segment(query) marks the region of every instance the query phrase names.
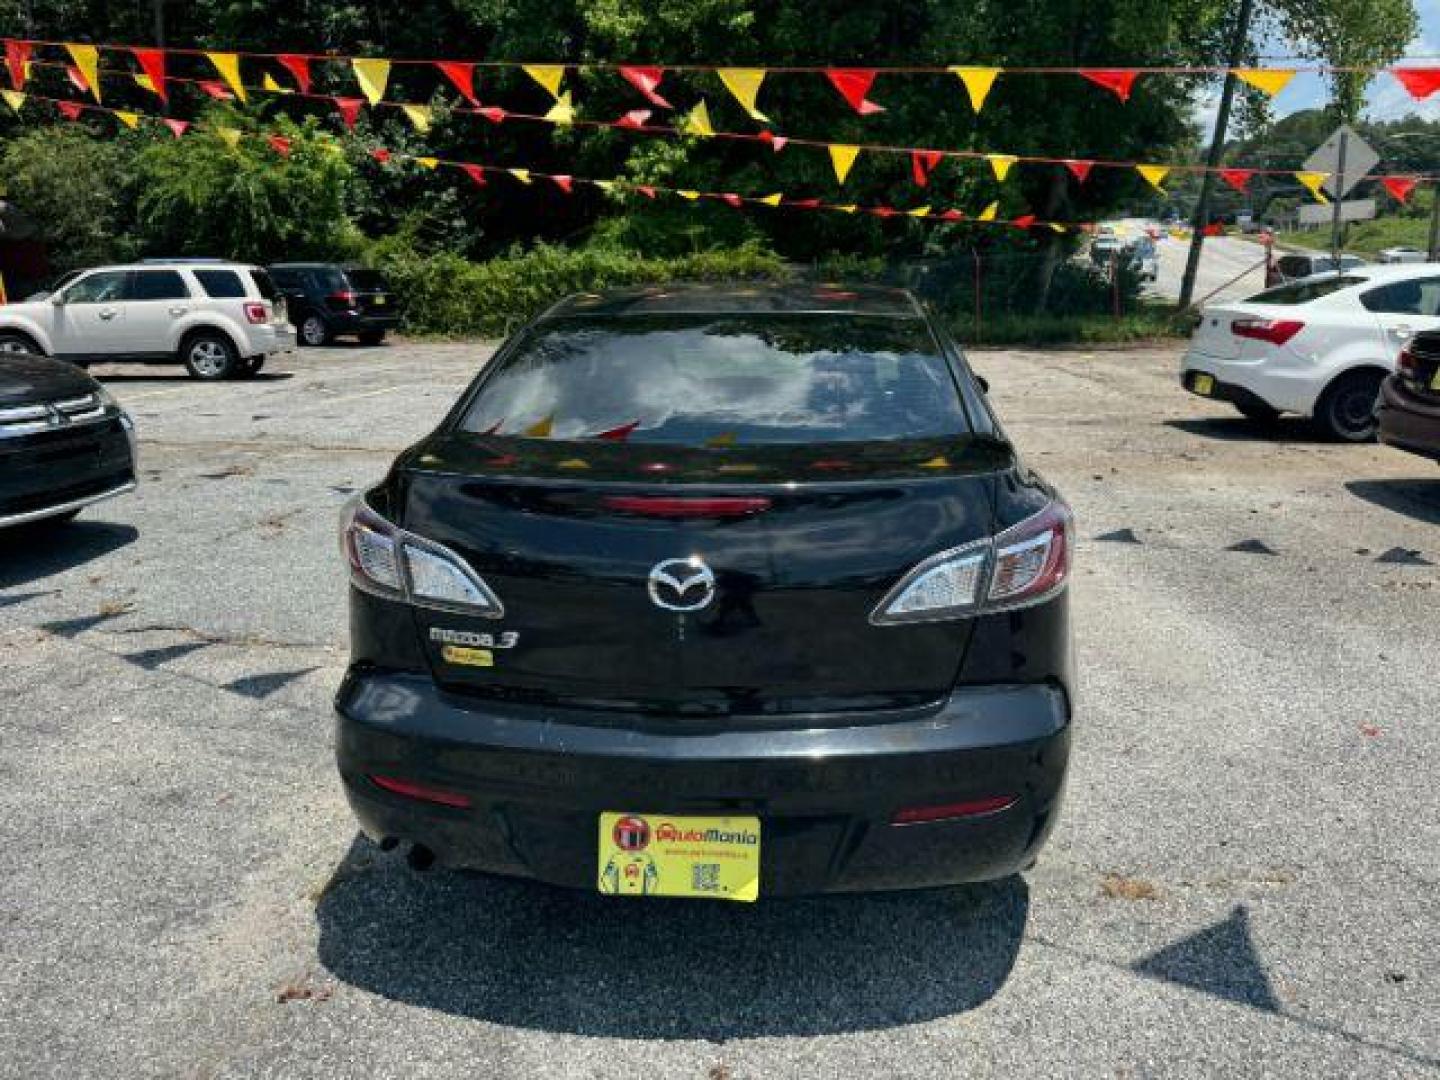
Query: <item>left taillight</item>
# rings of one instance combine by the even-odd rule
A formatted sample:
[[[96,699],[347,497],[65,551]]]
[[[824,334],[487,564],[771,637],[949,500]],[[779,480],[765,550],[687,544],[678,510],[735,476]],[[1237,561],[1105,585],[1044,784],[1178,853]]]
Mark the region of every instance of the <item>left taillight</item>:
[[[271,313],[266,303],[251,302],[244,305],[245,314],[248,322],[255,325],[261,325],[270,321]]]
[[[1238,337],[1263,341],[1277,346],[1285,344],[1301,331],[1305,324],[1298,320],[1281,320],[1261,318],[1242,318],[1231,321],[1231,332]]]
[[[1026,607],[1044,602],[1061,593],[1068,579],[1073,548],[1073,517],[1068,507],[1057,499],[1035,515],[992,538],[975,542],[931,557],[908,572],[873,611],[869,620],[877,625],[938,621]]]
[[[385,598],[404,601],[420,606],[460,611],[482,617],[499,618],[505,613],[499,598],[461,556],[440,544],[401,529],[371,509],[362,495],[352,499],[341,512],[340,543],[349,567],[351,581],[357,588]]]

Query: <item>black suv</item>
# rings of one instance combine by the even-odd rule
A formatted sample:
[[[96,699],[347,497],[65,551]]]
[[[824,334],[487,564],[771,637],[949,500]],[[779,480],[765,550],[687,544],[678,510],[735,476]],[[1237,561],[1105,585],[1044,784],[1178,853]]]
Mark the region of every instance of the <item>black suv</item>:
[[[399,312],[388,284],[380,273],[370,268],[322,263],[283,263],[269,267],[270,274],[285,300],[291,321],[296,328],[300,344],[308,346],[324,346],[338,336],[353,335],[364,345],[378,345],[399,323]]]
[[[412,861],[482,869],[609,893],[729,898],[934,885],[1007,876],[1029,865],[1057,820],[1073,716],[1068,585],[1072,516],[1057,492],[1021,461],[948,333],[904,292],[859,288],[703,287],[588,294],[563,302],[503,345],[434,433],[401,455],[386,480],[348,505],[341,528],[351,579],[351,665],[337,698],[339,771],[363,830],[386,846],[409,840]]]

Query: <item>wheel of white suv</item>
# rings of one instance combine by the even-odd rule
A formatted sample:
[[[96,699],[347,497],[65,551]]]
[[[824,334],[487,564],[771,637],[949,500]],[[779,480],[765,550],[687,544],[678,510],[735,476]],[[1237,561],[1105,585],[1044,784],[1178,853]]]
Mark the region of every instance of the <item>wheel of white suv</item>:
[[[299,327],[299,337],[302,343],[307,346],[317,347],[329,344],[332,339],[331,331],[323,319],[314,313],[305,316]]]
[[[197,333],[187,338],[181,350],[184,363],[191,376],[200,380],[215,381],[230,377],[238,371],[241,362],[234,344],[223,333],[209,331]]]
[[[7,353],[27,353],[35,355],[44,355],[42,351],[34,341],[25,334],[12,331],[0,332],[0,354]]]
[[[1315,408],[1314,421],[1323,434],[1338,441],[1358,443],[1371,441],[1375,438],[1378,426],[1374,413],[1383,375],[1375,371],[1356,371],[1340,376],[1322,394]]]

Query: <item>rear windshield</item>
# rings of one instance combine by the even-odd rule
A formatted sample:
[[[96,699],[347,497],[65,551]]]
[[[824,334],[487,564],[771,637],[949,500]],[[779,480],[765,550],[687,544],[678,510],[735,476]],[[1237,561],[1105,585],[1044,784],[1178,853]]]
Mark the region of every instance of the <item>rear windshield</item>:
[[[688,447],[950,437],[970,430],[951,371],[923,321],[912,318],[769,314],[761,316],[660,316],[558,319],[535,327],[486,382],[461,421],[463,431],[574,440],[598,437]]]
[[[279,294],[273,280],[267,271],[259,268],[251,268],[250,274],[255,284],[259,294],[264,299],[273,301],[278,299]]]
[[[238,273],[231,270],[194,270],[193,272],[210,298],[245,298],[246,291]]]
[[[388,287],[382,275],[377,271],[371,269],[358,267],[348,267],[344,272],[349,281],[352,288],[361,291],[385,291]]]
[[[1367,279],[1351,276],[1338,276],[1311,281],[1305,281],[1276,287],[1247,298],[1247,302],[1262,303],[1276,305],[1299,305],[1326,296],[1351,286],[1363,283]]]

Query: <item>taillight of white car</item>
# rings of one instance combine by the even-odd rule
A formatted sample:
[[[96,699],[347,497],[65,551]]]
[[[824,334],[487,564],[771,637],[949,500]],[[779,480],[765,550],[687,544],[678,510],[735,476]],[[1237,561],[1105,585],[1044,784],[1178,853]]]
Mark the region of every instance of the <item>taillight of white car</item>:
[[[250,302],[243,306],[248,323],[256,325],[262,325],[271,321],[272,314],[269,305],[264,303]]]
[[[1238,337],[1259,340],[1275,345],[1284,345],[1303,329],[1305,324],[1297,320],[1281,320],[1253,317],[1235,319],[1231,324],[1231,332]]]
[[[1040,512],[995,537],[939,553],[914,567],[885,597],[870,616],[872,624],[885,625],[946,620],[1027,607],[1042,603],[1061,593],[1068,579],[1073,548],[1073,517],[1067,505],[1055,500]]]
[[[501,618],[505,612],[500,600],[479,575],[459,555],[444,546],[402,530],[372,510],[361,495],[347,503],[341,515],[340,540],[350,571],[351,582],[359,589],[381,597],[421,606],[459,611],[487,618]]]

